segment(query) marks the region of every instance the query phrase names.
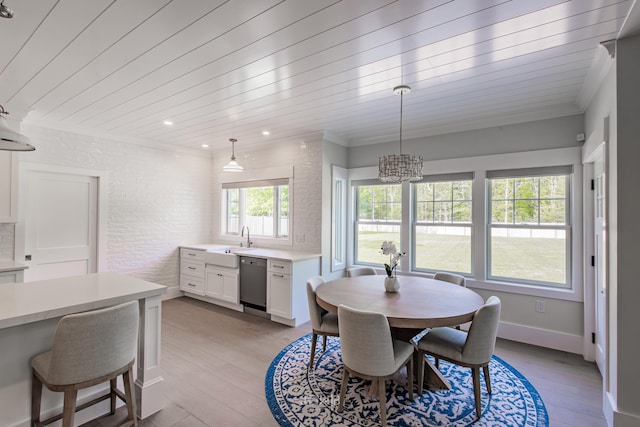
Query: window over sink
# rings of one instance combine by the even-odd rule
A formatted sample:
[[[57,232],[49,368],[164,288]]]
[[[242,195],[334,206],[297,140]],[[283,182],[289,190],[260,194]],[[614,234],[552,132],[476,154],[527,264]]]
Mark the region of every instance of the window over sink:
[[[289,195],[289,178],[281,178],[256,181],[222,183],[225,218],[223,226],[224,235],[239,235],[245,226],[249,228],[252,237],[259,237],[281,239],[288,239],[290,234]]]

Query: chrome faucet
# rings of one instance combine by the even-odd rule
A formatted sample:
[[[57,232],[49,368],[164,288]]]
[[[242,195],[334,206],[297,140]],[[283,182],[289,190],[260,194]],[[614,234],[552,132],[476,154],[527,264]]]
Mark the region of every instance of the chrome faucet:
[[[249,248],[251,247],[252,243],[250,239],[250,236],[249,227],[245,225],[246,226],[243,226],[241,233],[241,237],[244,237],[245,228],[246,229],[247,235],[246,247]],[[242,246],[242,243],[241,244]]]

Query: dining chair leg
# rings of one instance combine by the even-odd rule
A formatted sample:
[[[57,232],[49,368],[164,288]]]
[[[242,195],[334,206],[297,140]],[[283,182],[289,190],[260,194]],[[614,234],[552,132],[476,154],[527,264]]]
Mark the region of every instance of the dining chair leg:
[[[326,350],[327,338],[327,335],[323,335],[323,354]]]
[[[378,385],[380,414],[381,424],[383,427],[386,426],[386,420],[387,416],[386,411],[386,399],[385,380],[381,378],[378,381]]]
[[[474,391],[474,396],[476,413],[476,417],[480,419],[481,413],[481,393],[480,389],[479,368],[474,366],[472,369],[472,379]]]
[[[423,392],[424,378],[425,356],[425,354],[423,351],[419,351],[418,354],[418,371],[417,375],[418,387],[418,395],[422,395]]]
[[[488,365],[483,367],[483,370],[485,381],[487,392],[489,394],[491,394],[491,387],[490,378],[489,369]]]
[[[317,340],[317,335],[318,334],[314,333],[312,335],[312,339],[310,357],[308,368],[309,370],[313,368],[314,361],[315,357],[316,344]]]
[[[347,369],[343,365],[343,374],[340,389],[339,406],[338,404],[337,412],[342,412],[346,393],[346,388],[348,381],[349,377],[349,373]]]
[[[413,390],[413,377],[414,379],[413,372],[414,368],[413,363],[413,357],[412,355],[409,359],[407,366],[407,384],[409,399],[412,400],[414,399]]]
[[[32,370],[32,390],[31,413],[31,426],[33,427],[37,426],[40,422],[41,399],[42,395],[43,384],[35,374]]]

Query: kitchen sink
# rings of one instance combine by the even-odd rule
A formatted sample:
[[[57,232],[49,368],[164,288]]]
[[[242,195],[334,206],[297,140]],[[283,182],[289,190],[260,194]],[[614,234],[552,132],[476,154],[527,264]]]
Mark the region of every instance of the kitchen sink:
[[[234,247],[229,247],[227,248],[222,248],[205,252],[205,264],[209,264],[223,267],[232,268],[238,268],[239,262],[239,258],[237,253],[243,253],[252,250],[248,248]]]

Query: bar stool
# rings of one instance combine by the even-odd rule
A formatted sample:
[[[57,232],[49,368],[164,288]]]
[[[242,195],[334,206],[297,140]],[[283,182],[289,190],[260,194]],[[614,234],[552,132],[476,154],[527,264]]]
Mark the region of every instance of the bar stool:
[[[115,413],[117,396],[126,403],[128,414],[126,426],[137,426],[135,397],[133,391],[133,380],[132,367],[136,358],[139,315],[138,301],[132,301],[120,305],[98,310],[64,316],[57,325],[52,350],[33,357],[30,362],[32,370],[31,426],[39,427],[63,419],[63,427],[73,427],[74,413],[109,398],[111,406],[111,414]],[[41,398],[43,383],[49,390],[64,393],[64,402],[63,413],[40,421]],[[76,399],[78,390],[109,381],[111,387],[108,393],[76,407]],[[118,375],[123,375],[124,395],[116,386]]]

